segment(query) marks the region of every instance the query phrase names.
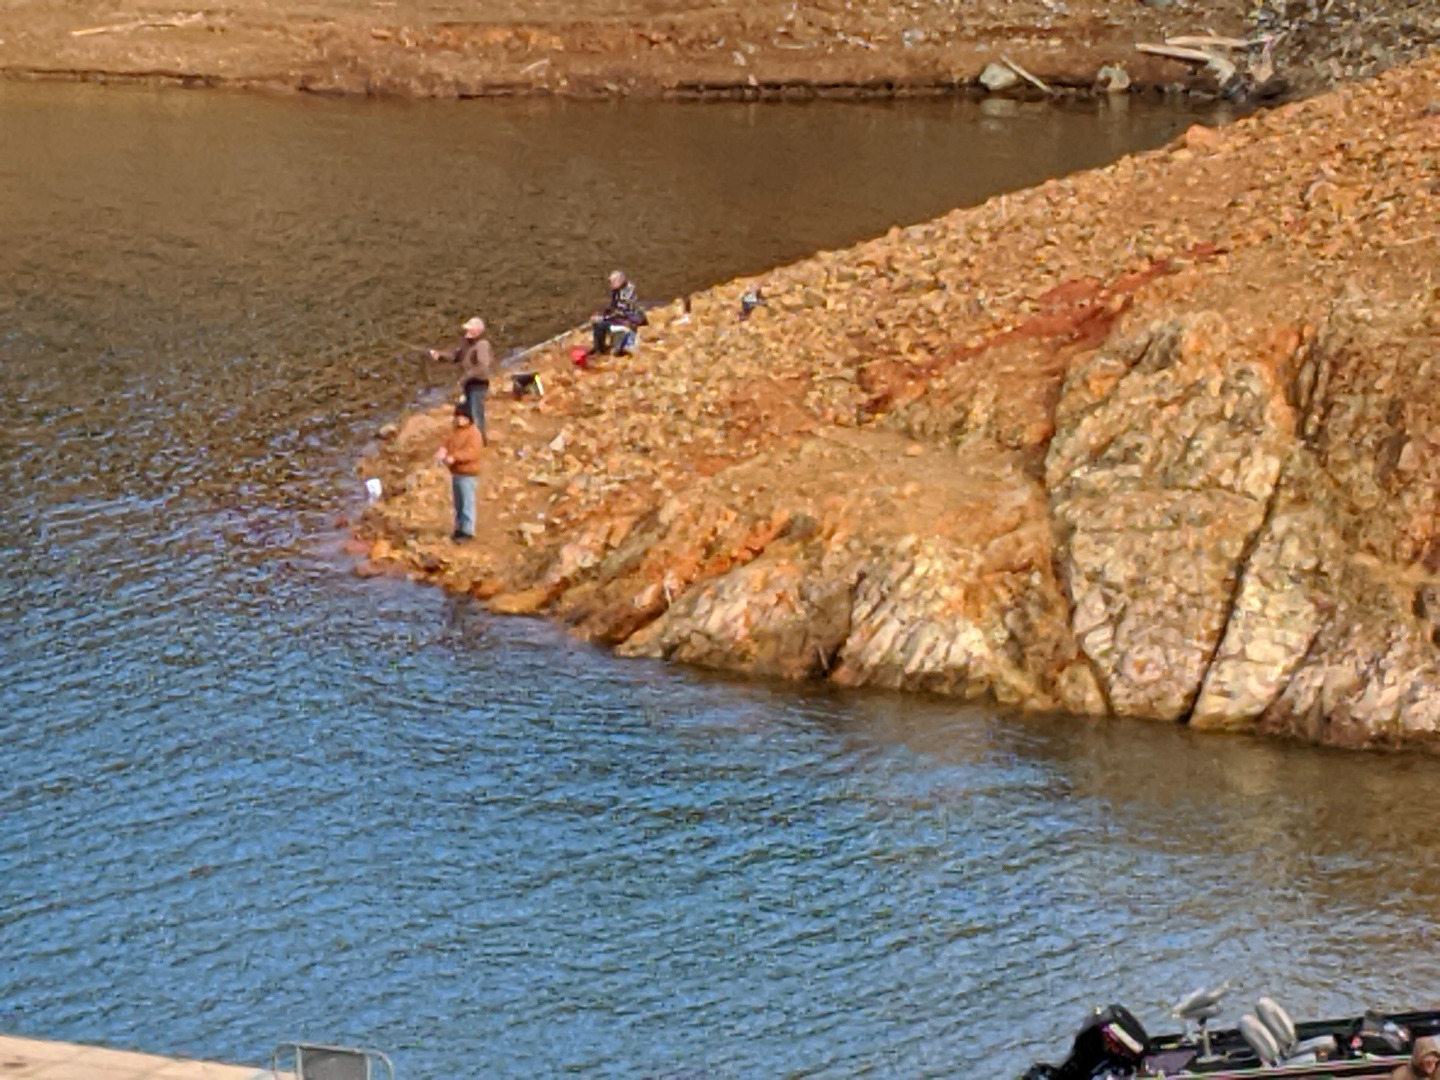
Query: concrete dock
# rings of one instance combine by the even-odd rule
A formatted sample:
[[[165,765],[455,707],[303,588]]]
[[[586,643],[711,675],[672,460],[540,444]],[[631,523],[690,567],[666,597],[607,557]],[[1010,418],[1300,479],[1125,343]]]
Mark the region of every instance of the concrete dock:
[[[0,1035],[0,1080],[287,1080],[292,1074],[275,1074],[264,1068],[174,1058],[53,1041]]]

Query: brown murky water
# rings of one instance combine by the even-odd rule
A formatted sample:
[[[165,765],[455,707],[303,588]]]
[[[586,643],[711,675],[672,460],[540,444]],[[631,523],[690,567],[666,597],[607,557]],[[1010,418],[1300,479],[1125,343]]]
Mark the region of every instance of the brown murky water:
[[[623,266],[657,300],[1164,140],[1192,119],[1177,113],[921,103],[898,106],[712,107],[353,103],[0,84],[0,749],[0,1030],[258,1062],[280,1038],[369,1041],[395,1052],[404,1076],[607,1074],[1002,1076],[1062,1047],[1086,1005],[1120,999],[1161,1027],[1165,1004],[1204,979],[1233,978],[1239,1007],[1270,991],[1301,1014],[1429,1003],[1440,980],[1432,938],[1439,909],[1440,790],[1431,763],[1199,738],[1166,727],[1006,717],[942,702],[739,684],[606,657],[539,623],[491,620],[469,604],[402,583],[352,581],[333,557],[335,517],[353,505],[359,444],[423,388],[424,372],[399,343],[430,343],[479,310],[508,347],[542,338],[591,311],[609,267]]]

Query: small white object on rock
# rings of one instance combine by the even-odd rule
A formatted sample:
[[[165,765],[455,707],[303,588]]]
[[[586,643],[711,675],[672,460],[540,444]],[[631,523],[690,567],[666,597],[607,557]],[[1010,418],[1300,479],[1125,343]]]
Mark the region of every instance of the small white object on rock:
[[[379,478],[372,477],[365,479],[364,486],[367,496],[367,500],[372,503],[379,501],[383,494],[383,487],[382,482]]]
[[[1131,80],[1128,74],[1122,66],[1117,64],[1103,65],[1097,72],[1095,85],[1097,90],[1109,94],[1117,94],[1127,92],[1131,86]]]

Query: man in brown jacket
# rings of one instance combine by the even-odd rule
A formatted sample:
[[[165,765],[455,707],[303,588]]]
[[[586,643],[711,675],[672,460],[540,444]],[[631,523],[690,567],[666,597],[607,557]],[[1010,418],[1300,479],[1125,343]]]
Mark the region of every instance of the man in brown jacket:
[[[436,459],[447,467],[451,473],[455,520],[455,525],[452,540],[459,541],[473,538],[475,530],[478,483],[483,446],[481,435],[471,419],[466,405],[455,406],[452,429],[436,452]]]
[[[443,351],[430,349],[430,357],[435,360],[446,359],[460,366],[461,390],[473,421],[478,428],[481,443],[487,445],[485,414],[485,401],[496,366],[491,345],[485,337],[485,322],[478,316],[468,320],[463,327],[463,338],[455,349]]]

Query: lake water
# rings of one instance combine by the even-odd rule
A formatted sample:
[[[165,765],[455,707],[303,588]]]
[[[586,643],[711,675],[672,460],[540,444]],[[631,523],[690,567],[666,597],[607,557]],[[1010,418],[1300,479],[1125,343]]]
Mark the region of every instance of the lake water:
[[[349,577],[336,519],[355,509],[357,456],[370,433],[422,393],[424,372],[401,348],[447,340],[465,316],[484,311],[503,347],[540,339],[592,311],[609,268],[622,265],[657,301],[1168,139],[1193,118],[1174,110],[919,103],[898,105],[712,106],[347,102],[0,83],[0,1031],[259,1063],[280,1039],[365,1042],[391,1051],[403,1076],[1011,1076],[1037,1056],[1058,1057],[1088,1006],[1118,999],[1161,1028],[1166,1004],[1202,981],[1230,977],[1239,987],[1230,1019],[1268,991],[1302,1015],[1436,1003],[1440,785],[1431,761],[1280,747],[1150,725],[1013,717],[950,702],[719,680],[581,648],[543,622],[504,620],[422,586]]]

